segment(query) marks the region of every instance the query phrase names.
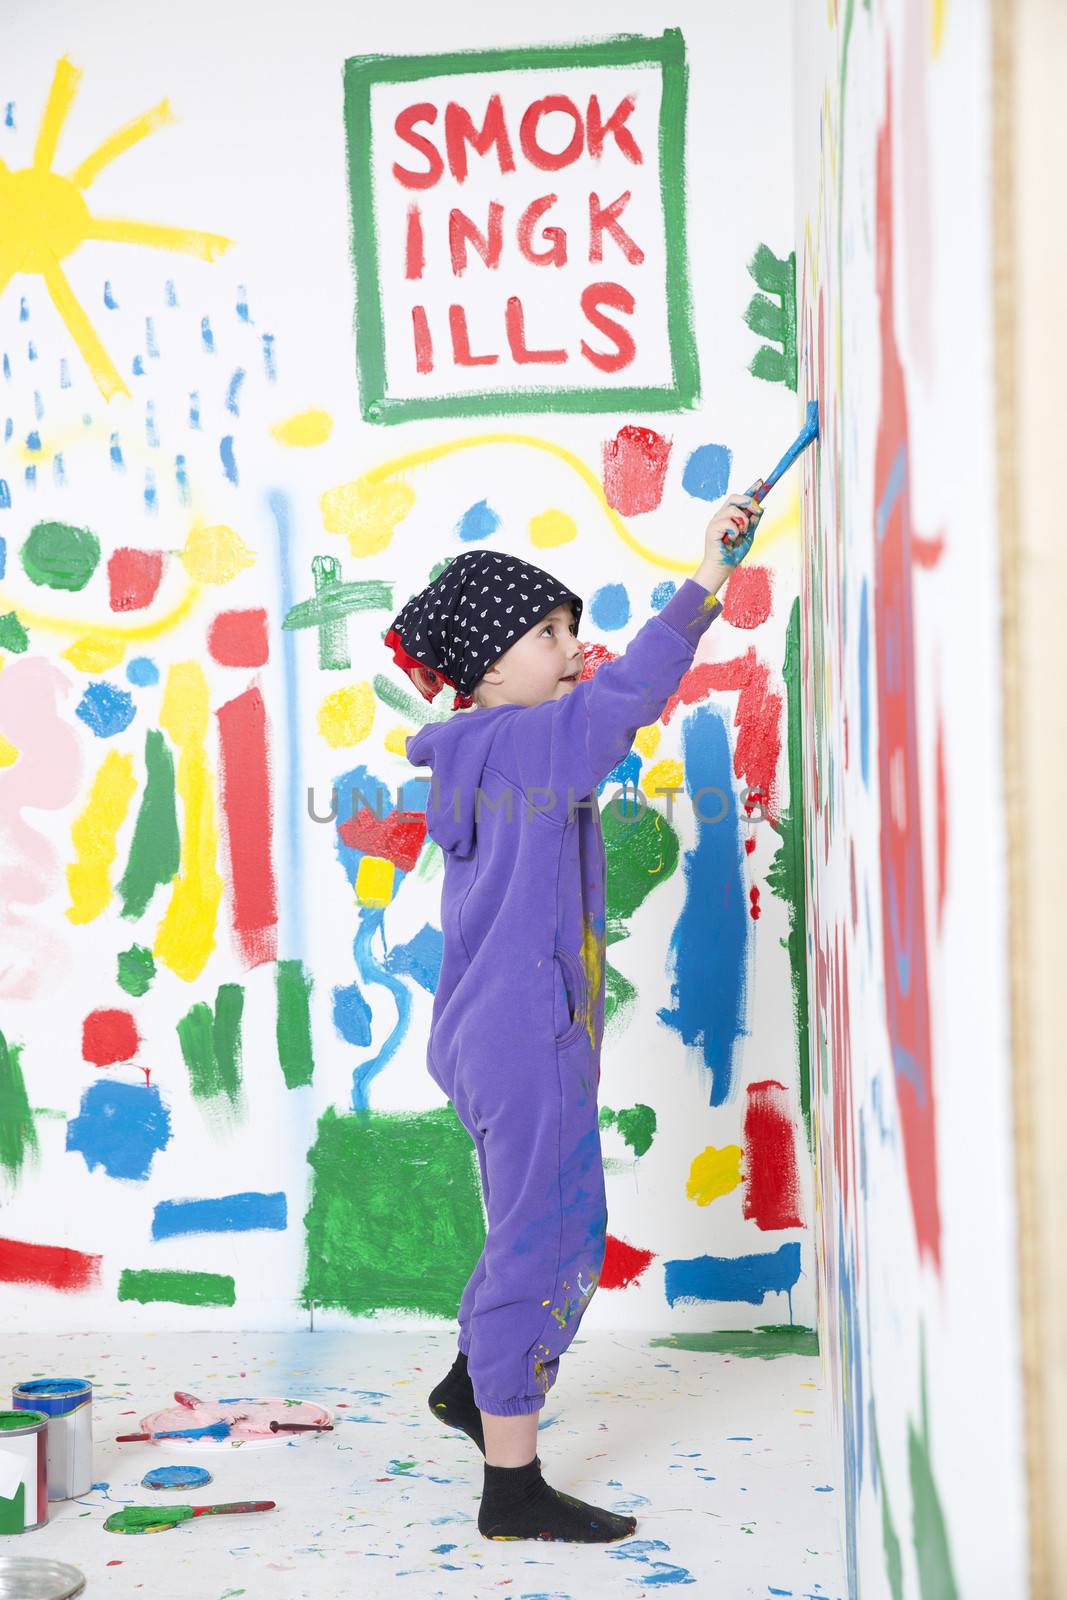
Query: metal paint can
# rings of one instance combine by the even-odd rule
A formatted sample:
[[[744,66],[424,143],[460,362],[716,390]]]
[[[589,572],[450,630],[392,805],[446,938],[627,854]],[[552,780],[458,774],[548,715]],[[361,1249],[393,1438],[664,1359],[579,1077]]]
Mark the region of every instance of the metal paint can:
[[[47,1441],[48,1499],[53,1501],[74,1498],[88,1493],[92,1484],[92,1384],[88,1380],[66,1378],[32,1380],[13,1386],[12,1405],[14,1409],[44,1413],[48,1418]]]
[[[47,1476],[47,1441],[48,1419],[44,1412],[15,1409],[0,1411],[0,1535],[32,1531],[44,1525],[48,1519]]]

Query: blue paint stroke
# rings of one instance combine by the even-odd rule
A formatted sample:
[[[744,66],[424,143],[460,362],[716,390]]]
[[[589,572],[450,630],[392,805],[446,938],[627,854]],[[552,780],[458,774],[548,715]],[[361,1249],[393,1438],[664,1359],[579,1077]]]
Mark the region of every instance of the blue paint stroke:
[[[6,381],[11,381],[11,367],[8,353],[4,352],[2,364],[4,377]]]
[[[58,453],[53,457],[52,471],[53,485],[56,487],[63,487],[66,482],[66,476],[64,459],[62,453]]]
[[[407,944],[394,945],[385,960],[386,969],[395,974],[413,977],[428,993],[435,993],[438,984],[443,953],[443,931],[427,922]]]
[[[15,110],[15,102],[7,102],[5,110],[5,126],[14,129],[16,125],[14,116]]]
[[[131,659],[127,665],[126,672],[128,681],[139,687],[155,685],[159,680],[159,669],[150,658],[141,656]]]
[[[136,713],[135,703],[128,691],[120,689],[105,681],[97,681],[88,685],[74,713],[100,738],[111,737],[125,730],[133,720]]]
[[[471,542],[488,538],[500,525],[501,519],[484,499],[467,508],[454,530],[461,541]]]
[[[734,1257],[703,1256],[665,1261],[665,1292],[668,1303],[673,1307],[677,1301],[741,1301],[760,1305],[768,1293],[790,1293],[801,1275],[800,1242],[789,1242],[781,1245],[777,1251]]]
[[[34,404],[35,416],[38,421],[43,420],[44,410],[43,400],[39,392],[34,390]]]
[[[653,609],[659,611],[677,591],[677,584],[672,580],[665,580],[655,586],[651,595],[650,602]]]
[[[605,631],[613,631],[625,626],[630,619],[631,611],[629,596],[624,583],[605,585],[596,590],[590,601],[589,610],[595,625]]]
[[[111,432],[109,453],[112,464],[115,469],[121,471],[126,470],[118,432]]]
[[[127,1084],[120,1081],[100,1080],[83,1093],[79,1114],[67,1125],[66,1150],[81,1153],[90,1171],[101,1165],[109,1177],[142,1181],[148,1178],[154,1155],[166,1147],[171,1137],[170,1115],[156,1086]]]
[[[727,492],[732,461],[732,452],[723,445],[710,443],[699,447],[690,454],[683,472],[682,487],[691,496],[707,501],[717,500]]]
[[[193,429],[200,430],[200,398],[198,392],[191,392],[189,398],[189,426]]]
[[[165,285],[165,296],[166,304],[171,307],[177,306],[179,302],[177,298],[175,286],[172,280],[166,280]]]
[[[191,503],[191,494],[185,456],[179,453],[175,457],[175,480],[178,491],[179,501],[183,507],[189,507]]]
[[[64,357],[60,359],[60,385],[62,389],[67,389],[71,387],[71,379],[68,359]]]
[[[145,511],[150,514],[156,512],[158,508],[158,501],[155,475],[153,469],[145,468],[144,497]]]
[[[370,1045],[372,1038],[372,1012],[358,985],[354,983],[349,985],[335,987],[332,992],[332,1013],[334,1025],[340,1037],[348,1043],[361,1048]]]
[[[34,429],[27,435],[26,442],[27,449],[38,453],[41,449],[41,445],[39,433]]]
[[[867,581],[865,577],[862,583],[859,605],[860,612],[858,645],[859,687],[860,753],[862,778],[865,788],[869,785],[870,711],[869,696],[869,598]]]
[[[134,358],[132,364],[132,371],[134,376],[144,376],[145,370],[142,357],[138,353]]]
[[[194,1199],[163,1201],[155,1205],[151,1233],[153,1240],[193,1234],[268,1230],[283,1231],[287,1226],[287,1201],[284,1193],[241,1192],[210,1199]]]
[[[0,580],[3,580],[6,572],[6,540],[0,536]],[[6,483],[0,478],[0,483],[6,491]],[[0,505],[3,504],[2,494],[0,496]]]
[[[371,942],[375,931],[381,931],[383,940],[384,909],[360,907],[360,922],[353,948],[359,974],[365,984],[379,983],[389,990],[396,1003],[397,1021],[376,1055],[356,1068],[353,1075],[352,1107],[356,1111],[369,1109],[368,1086],[395,1055],[410,1026],[411,996],[409,989],[403,982],[393,977],[373,956]]]
[[[274,350],[274,335],[265,332],[262,337],[262,344],[265,373],[268,381],[272,383],[276,382],[277,376],[277,371]]]
[[[111,284],[109,280],[105,280],[103,294],[103,300],[104,304],[107,309],[118,309],[118,303],[114,297]]]
[[[238,473],[234,453],[232,435],[227,435],[220,440],[219,449],[220,458],[226,478],[236,486],[238,482]]]
[[[5,419],[4,436],[5,443],[9,441],[13,435],[13,419],[9,416]]]
[[[284,886],[281,902],[285,909],[280,930],[283,958],[300,959],[305,954],[302,831],[304,813],[301,793],[299,661],[296,631],[282,629],[275,623],[277,630],[271,649],[272,659],[282,658],[287,746],[285,768],[285,811],[280,868]],[[287,616],[295,603],[292,557],[293,537],[291,503],[284,491],[276,489],[268,493],[267,504],[275,526],[279,597],[278,620]]]
[[[36,465],[28,465],[25,469],[24,480],[27,487],[32,489],[36,486]]]
[[[154,403],[149,399],[146,403],[145,418],[145,433],[147,445],[151,448],[158,448],[160,441],[156,423]]]
[[[699,1047],[711,1076],[710,1105],[723,1105],[733,1084],[734,1060],[740,1038],[744,1036],[751,922],[744,883],[738,810],[732,786],[731,754],[725,718],[704,704],[683,724],[683,767],[687,792],[697,822],[697,847],[685,853],[686,898],[672,934],[669,959],[674,1007],[657,1010],[659,1019],[676,1030],[687,1045]]]
[[[237,293],[236,312],[239,319],[248,324],[252,325],[252,320],[250,316],[247,295],[247,288],[243,285],[239,285]]]
[[[146,352],[149,358],[158,358],[160,353],[155,331],[154,320],[150,315],[145,318],[145,332]]]
[[[239,393],[246,375],[244,369],[239,368],[234,371],[229,384],[225,403],[226,409],[236,416],[240,414],[239,409]]]
[[[209,317],[205,316],[201,320],[201,340],[203,349],[208,353],[214,353],[215,349],[214,338],[210,323]]]

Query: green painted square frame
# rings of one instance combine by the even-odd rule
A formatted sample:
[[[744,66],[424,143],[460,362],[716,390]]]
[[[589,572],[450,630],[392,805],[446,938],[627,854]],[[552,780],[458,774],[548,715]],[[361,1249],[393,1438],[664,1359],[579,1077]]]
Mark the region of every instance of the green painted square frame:
[[[660,37],[628,35],[577,43],[410,56],[374,55],[348,58],[344,68],[345,113],[352,252],[356,294],[354,325],[361,414],[367,423],[390,424],[422,418],[541,412],[659,412],[692,408],[700,398],[698,360],[693,332],[686,242],[685,181],[685,129],[688,68],[680,29],[666,29]],[[662,85],[659,131],[659,172],[666,259],[667,328],[673,382],[665,386],[509,389],[406,399],[389,395],[373,195],[371,89],[376,83],[399,83],[452,74],[583,66],[625,66],[634,64],[660,66]]]

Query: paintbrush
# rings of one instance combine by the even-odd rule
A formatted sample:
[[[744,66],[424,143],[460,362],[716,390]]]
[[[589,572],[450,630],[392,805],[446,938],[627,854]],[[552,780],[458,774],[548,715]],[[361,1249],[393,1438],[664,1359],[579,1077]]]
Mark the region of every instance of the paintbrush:
[[[319,1423],[281,1423],[274,1419],[270,1423],[270,1428],[273,1433],[314,1431],[319,1432],[333,1430],[333,1423]]]
[[[200,1516],[259,1512],[274,1509],[277,1502],[269,1501],[227,1503],[205,1506],[180,1505],[160,1506],[126,1506],[116,1515],[125,1528],[133,1529],[164,1524],[177,1524]]]
[[[808,401],[804,427],[765,480],[759,486],[745,492],[760,505],[769,491],[806,448],[819,437],[819,412],[818,401]],[[728,550],[734,549],[748,537],[746,533],[725,534],[721,541]]]
[[[116,1436],[116,1442],[141,1442],[156,1439],[210,1439],[221,1441],[229,1437],[230,1425],[224,1422],[218,1422],[209,1426],[196,1428],[160,1431],[155,1433],[143,1432],[120,1436]]]

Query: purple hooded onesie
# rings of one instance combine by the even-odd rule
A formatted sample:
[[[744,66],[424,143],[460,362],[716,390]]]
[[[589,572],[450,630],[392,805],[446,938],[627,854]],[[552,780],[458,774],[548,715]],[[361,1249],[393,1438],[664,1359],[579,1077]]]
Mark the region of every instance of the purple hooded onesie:
[[[406,741],[409,761],[433,770],[426,829],[445,854],[441,914],[444,943],[427,1050],[427,1070],[450,1100],[477,1148],[488,1220],[486,1243],[458,1306],[459,1349],[466,1354],[477,1407],[494,1415],[516,1415],[540,1410],[598,1282],[606,1247],[607,1214],[597,1104],[604,1008],[605,860],[596,788],[626,756],[639,729],[655,722],[691,664],[700,638],[722,609],[706,588],[689,578],[634,637],[626,650],[556,701],[460,711]]]

